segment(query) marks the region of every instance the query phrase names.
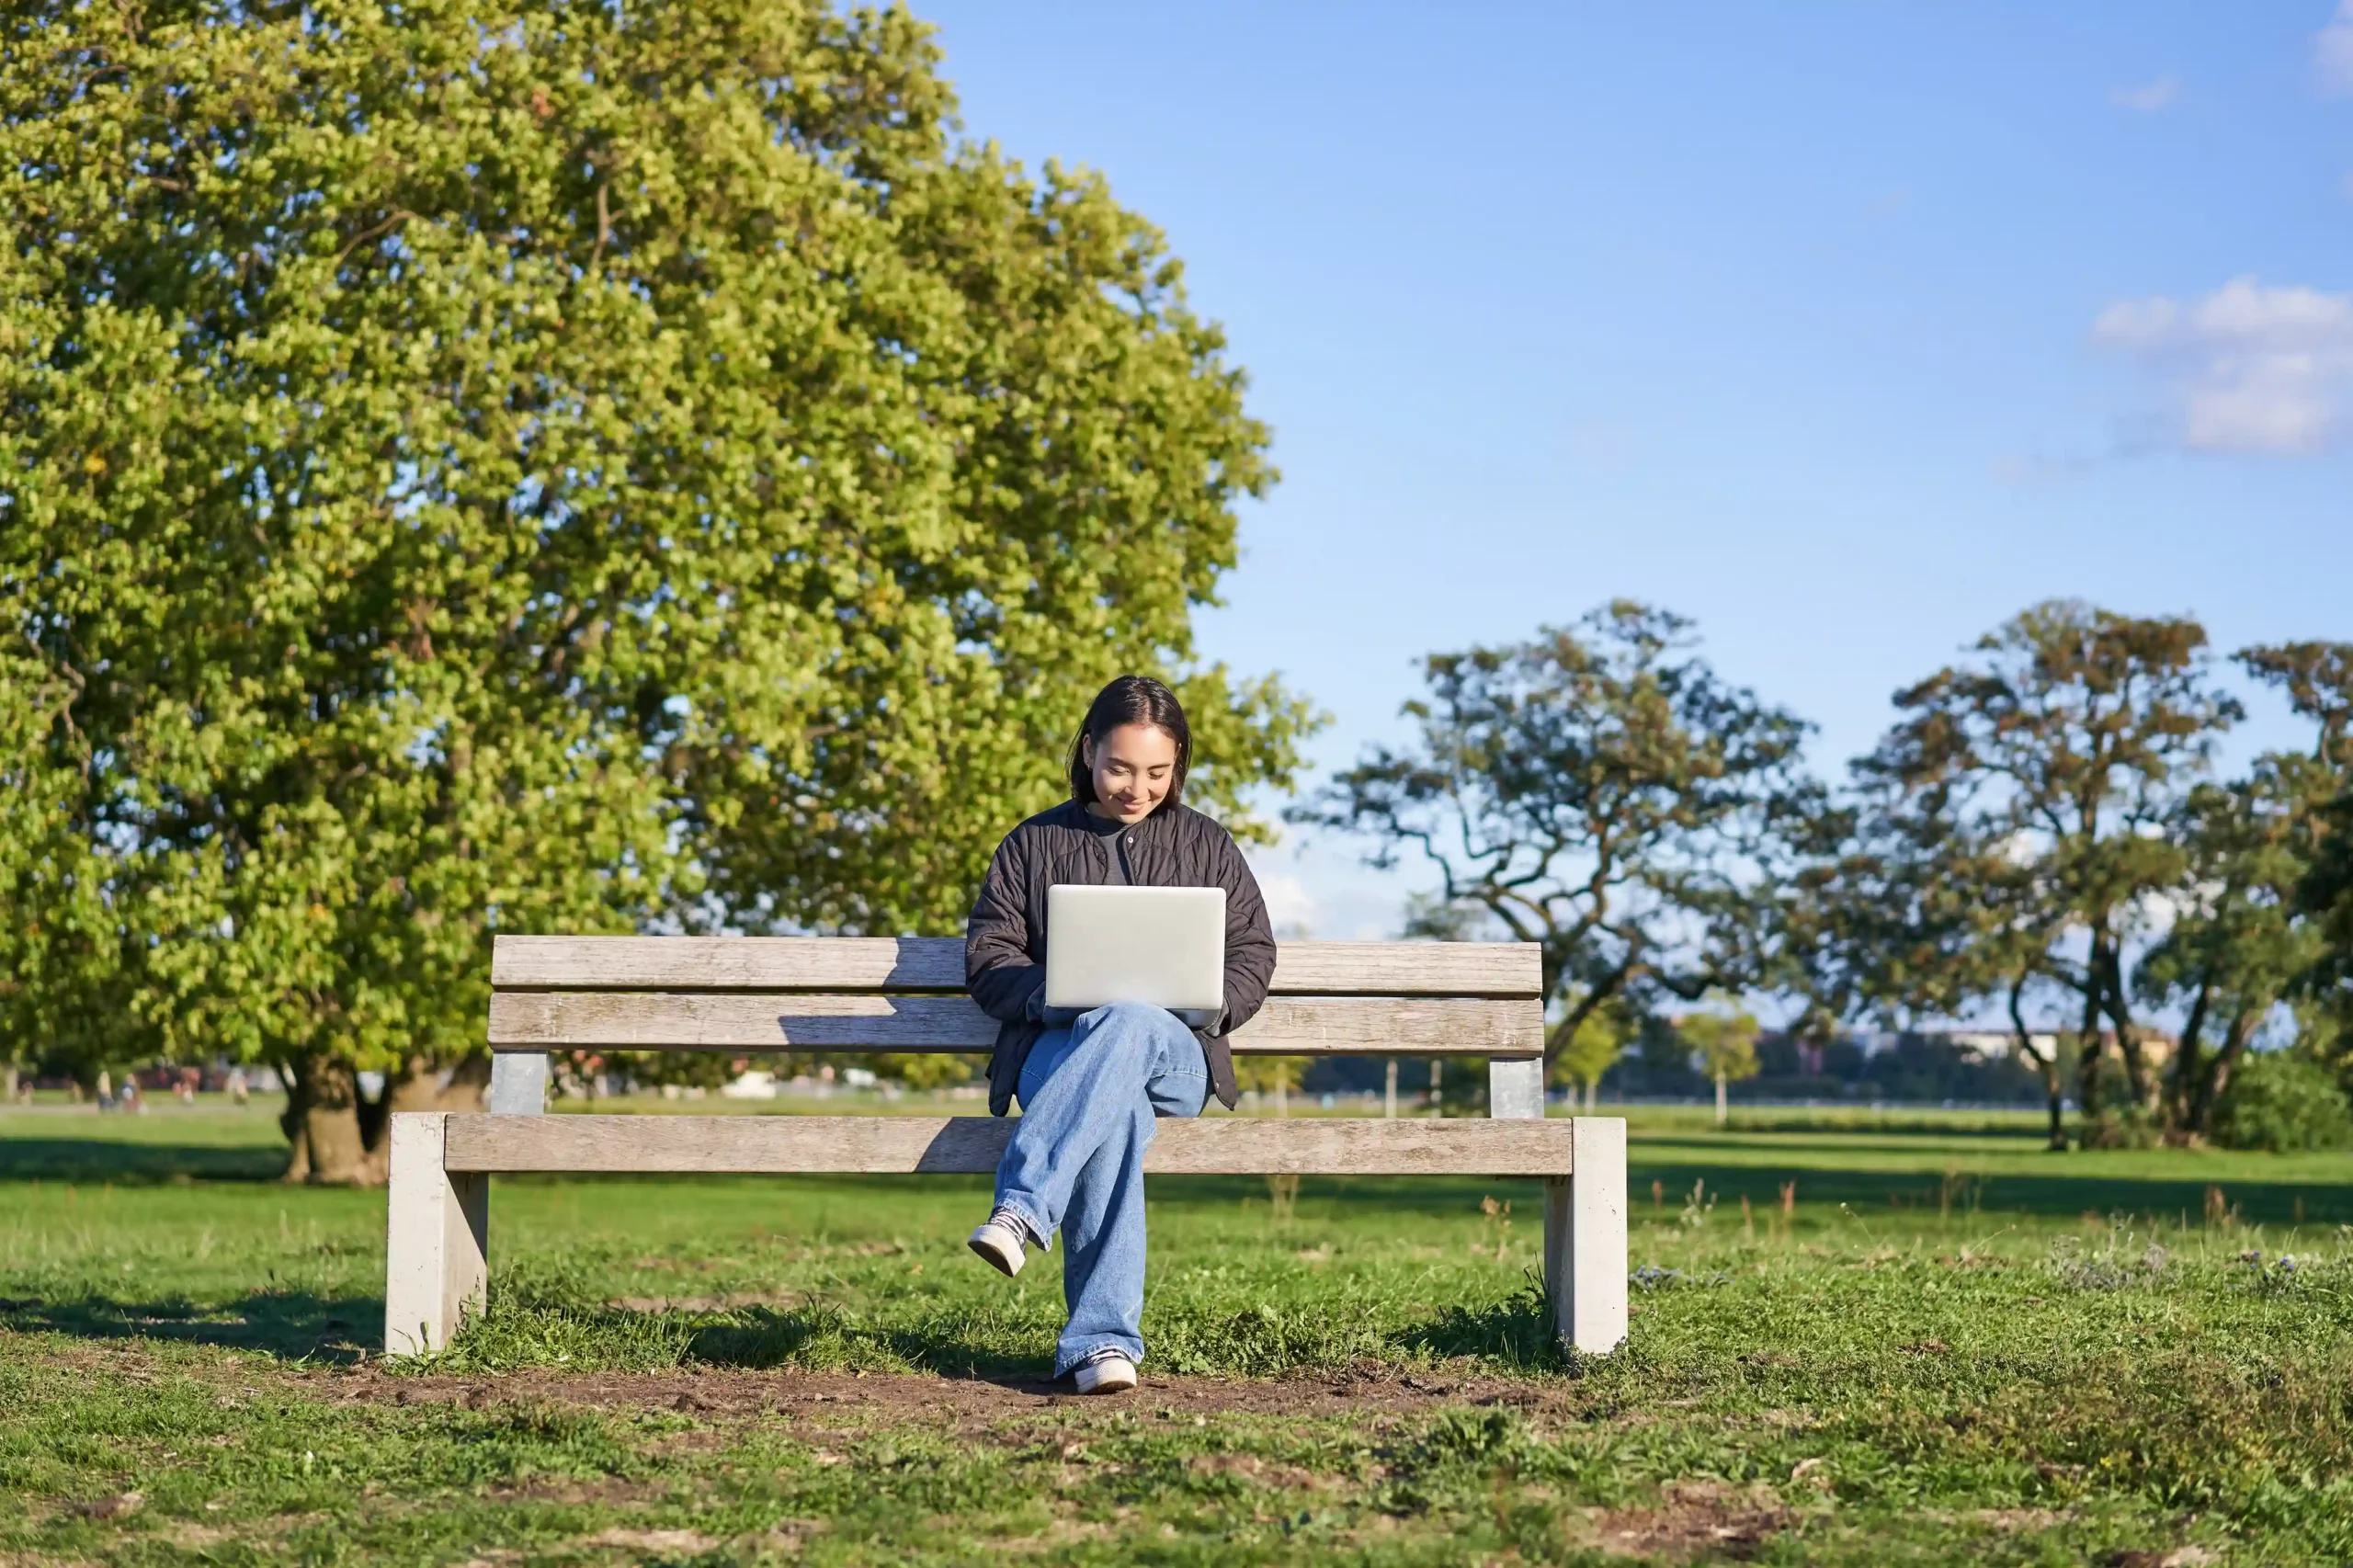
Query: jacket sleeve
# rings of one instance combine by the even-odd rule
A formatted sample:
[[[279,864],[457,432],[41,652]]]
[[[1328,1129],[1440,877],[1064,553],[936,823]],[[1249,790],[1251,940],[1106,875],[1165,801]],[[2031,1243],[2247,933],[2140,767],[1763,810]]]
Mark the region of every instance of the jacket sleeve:
[[[1042,994],[1045,966],[1030,960],[1027,909],[1026,845],[1018,829],[999,845],[967,925],[966,970],[969,994],[986,1015],[1001,1022],[1017,1022],[1029,1014],[1033,998]]]
[[[1224,976],[1225,1009],[1216,1033],[1227,1035],[1254,1017],[1266,1001],[1276,962],[1276,943],[1259,886],[1238,846],[1221,826],[1213,830],[1220,843],[1220,882],[1227,892]]]

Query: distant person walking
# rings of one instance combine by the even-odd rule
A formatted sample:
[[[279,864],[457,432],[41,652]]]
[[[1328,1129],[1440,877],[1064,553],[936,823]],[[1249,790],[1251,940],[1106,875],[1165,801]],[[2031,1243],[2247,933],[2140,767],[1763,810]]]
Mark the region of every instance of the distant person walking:
[[[972,999],[1001,1025],[989,1072],[991,1114],[1004,1116],[1017,1095],[1022,1112],[998,1168],[994,1211],[969,1239],[972,1250],[1010,1277],[1023,1267],[1028,1247],[1046,1248],[1058,1231],[1064,1233],[1064,1289],[1069,1318],[1056,1346],[1055,1377],[1072,1376],[1080,1393],[1113,1392],[1136,1386],[1146,1256],[1142,1161],[1158,1117],[1196,1117],[1211,1092],[1230,1109],[1238,1098],[1226,1036],[1258,1012],[1272,977],[1276,949],[1261,893],[1235,843],[1220,824],[1180,803],[1191,756],[1189,728],[1176,696],[1156,679],[1123,676],[1102,689],[1089,709],[1066,761],[1071,800],[1017,825],[999,846],[971,915],[967,941],[967,979]],[[1121,1001],[1071,1017],[1050,1017],[1043,1006],[1049,888],[1058,884],[1222,888],[1226,894],[1223,1015],[1198,1032],[1158,1006]]]

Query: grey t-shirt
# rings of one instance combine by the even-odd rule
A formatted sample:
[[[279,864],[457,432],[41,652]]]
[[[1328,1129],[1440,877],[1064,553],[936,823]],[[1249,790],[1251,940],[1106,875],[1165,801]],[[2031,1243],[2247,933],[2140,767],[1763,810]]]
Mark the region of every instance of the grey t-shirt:
[[[1118,886],[1132,885],[1128,859],[1128,846],[1131,840],[1131,825],[1119,820],[1100,817],[1089,812],[1085,818],[1087,826],[1102,839],[1108,853],[1108,869],[1106,885]]]

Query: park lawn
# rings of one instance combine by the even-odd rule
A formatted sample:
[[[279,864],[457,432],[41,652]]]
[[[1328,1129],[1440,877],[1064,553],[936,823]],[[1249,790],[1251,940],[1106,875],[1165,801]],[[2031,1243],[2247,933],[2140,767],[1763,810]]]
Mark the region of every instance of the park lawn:
[[[144,1118],[0,1111],[0,1562],[959,1562],[1011,1553],[1044,1562],[2344,1562],[2353,1546],[2353,1158],[2039,1151],[2029,1129],[1983,1118],[1823,1119],[1792,1132],[1756,1112],[1721,1132],[1685,1114],[1636,1112],[1633,1339],[1620,1356],[1578,1362],[1547,1349],[1529,1278],[1541,1251],[1534,1187],[1493,1181],[1307,1181],[1286,1204],[1263,1181],[1155,1181],[1146,1387],[1122,1401],[1077,1401],[1040,1384],[1060,1309],[1054,1259],[1005,1282],[961,1246],[987,1197],[971,1178],[505,1179],[495,1187],[492,1310],[445,1358],[388,1368],[369,1354],[381,1331],[381,1195],[278,1187],[269,1113],[165,1106]]]

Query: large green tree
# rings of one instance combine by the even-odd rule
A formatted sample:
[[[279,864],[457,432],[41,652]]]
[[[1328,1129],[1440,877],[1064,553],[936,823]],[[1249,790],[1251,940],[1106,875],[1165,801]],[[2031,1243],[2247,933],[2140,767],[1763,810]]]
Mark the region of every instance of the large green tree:
[[[2015,1004],[2039,977],[2064,987],[2080,1006],[2082,1099],[2099,1136],[2110,1099],[2120,1099],[2138,1117],[2155,1114],[2158,1086],[2131,1010],[2131,955],[2161,918],[2161,902],[2188,869],[2177,827],[2192,790],[2209,776],[2215,738],[2240,715],[2237,703],[2213,687],[2205,630],[2188,617],[2131,618],[2068,600],[2033,607],[1977,642],[1972,656],[1896,694],[1901,718],[1860,771],[1904,801],[1914,821],[1938,823],[1939,843],[1923,847],[1924,866],[1958,873],[1963,884],[1999,892],[1973,928],[1965,921],[1943,984],[1955,1001],[1993,991],[2007,976],[2015,1028],[2026,1034]],[[2119,1096],[2103,1088],[2103,1025],[2113,1030],[2125,1081]]]
[[[2173,831],[2188,856],[2168,926],[2137,967],[2135,985],[2150,1001],[2178,1006],[2183,1018],[2177,1046],[2161,1078],[2160,1108],[2168,1131],[2202,1137],[2212,1133],[2215,1113],[2234,1073],[2277,1009],[2321,957],[2316,929],[2297,916],[2294,893],[2306,868],[2313,812],[2320,805],[2306,757],[2260,758],[2248,778],[2193,790]]]
[[[2233,657],[2251,676],[2286,696],[2291,711],[2315,726],[2311,750],[2258,756],[2245,778],[2193,790],[2170,834],[2188,854],[2187,871],[2173,897],[2175,918],[2142,964],[2138,981],[2150,998],[2173,1004],[2184,1016],[2180,1044],[2164,1076],[2162,1104],[2168,1131],[2186,1136],[2211,1137],[2233,1076],[2265,1029],[2323,987],[2330,959],[2326,925],[2300,905],[2300,892],[2330,851],[2332,806],[2353,776],[2353,643],[2308,641],[2246,648]],[[2299,1046],[2321,1048],[2328,1008],[2305,1018]]]
[[[1867,1017],[1890,1025],[2001,1009],[2018,1059],[2037,1074],[2045,1091],[2051,1146],[2067,1147],[2063,1107],[2067,1091],[2057,1050],[2045,1048],[2027,1021],[2027,1006],[2052,984],[2052,952],[2065,926],[2064,901],[2052,897],[2047,865],[2013,852],[2014,838],[2005,820],[1975,812],[1968,790],[1907,785],[1873,756],[1858,761],[1852,795],[1800,840],[1803,853],[1778,887],[1770,926],[1773,986],[1799,1003],[1795,1032],[1824,1044],[1842,1026]]]
[[[0,77],[0,602],[9,701],[38,697],[41,722],[7,732],[9,806],[68,826],[0,862],[16,923],[74,937],[10,1001],[9,1033],[63,1028],[92,1051],[128,1049],[53,1006],[64,984],[121,992],[145,1047],[271,1061],[290,1076],[297,1173],[364,1177],[380,1115],[478,1052],[492,930],[630,930],[655,918],[699,927],[893,931],[951,928],[998,833],[1058,793],[1054,758],[1095,685],[1125,668],[1169,675],[1196,716],[1199,798],[1231,812],[1250,785],[1288,778],[1305,710],[1278,687],[1195,663],[1188,618],[1235,560],[1233,505],[1273,479],[1218,331],[1191,313],[1160,236],[1088,173],[1024,169],[952,134],[954,105],[924,27],[904,14],[750,0],[595,6],[525,0],[207,0],[88,7],[51,0],[10,9]],[[354,1069],[386,1070],[388,1098],[363,1104]]]
[[[1555,1068],[1597,1012],[1660,992],[1695,1000],[1713,986],[1741,990],[1762,980],[1757,917],[1790,830],[1817,814],[1820,792],[1801,769],[1806,722],[1721,677],[1699,653],[1689,621],[1653,607],[1620,600],[1522,644],[1432,655],[1424,662],[1428,696],[1405,705],[1421,733],[1409,748],[1374,747],[1293,819],[1370,837],[1370,863],[1386,869],[1408,852],[1437,871],[1441,883],[1419,923],[1427,935],[1467,935],[1479,926],[1540,945],[1548,1016],[1547,1063]]]
[[[2293,712],[2315,724],[2315,739],[2309,756],[2268,756],[2258,765],[2280,780],[2285,804],[2279,837],[2289,856],[2272,850],[2264,868],[2293,876],[2290,887],[2274,880],[2264,891],[2286,905],[2297,944],[2284,955],[2290,962],[2309,957],[2291,989],[2303,1024],[2302,1045],[2336,1068],[2348,1092],[2353,1092],[2353,642],[2309,641],[2249,648],[2236,656],[2249,673],[2283,692]],[[2266,908],[2266,920],[2278,918],[2276,909]]]

